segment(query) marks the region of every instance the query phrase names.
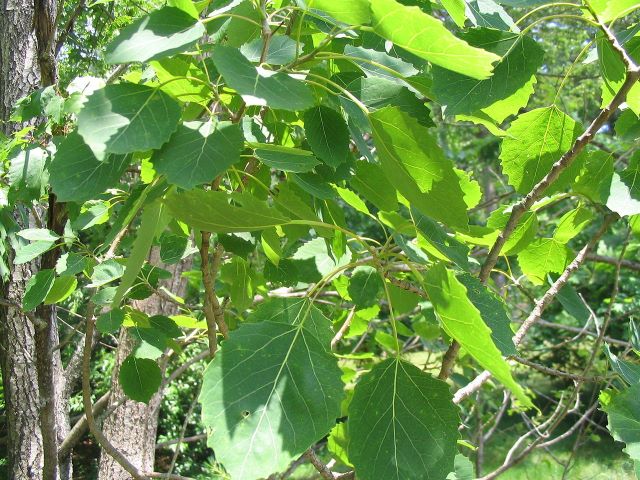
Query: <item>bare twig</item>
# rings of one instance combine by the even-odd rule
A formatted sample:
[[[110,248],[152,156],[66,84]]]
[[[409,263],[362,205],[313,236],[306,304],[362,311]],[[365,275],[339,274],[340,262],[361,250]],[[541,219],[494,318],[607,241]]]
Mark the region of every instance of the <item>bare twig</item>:
[[[334,349],[335,347],[342,338],[349,327],[353,318],[355,315],[356,308],[354,305],[349,312],[344,322],[340,328],[331,341],[331,349]]]

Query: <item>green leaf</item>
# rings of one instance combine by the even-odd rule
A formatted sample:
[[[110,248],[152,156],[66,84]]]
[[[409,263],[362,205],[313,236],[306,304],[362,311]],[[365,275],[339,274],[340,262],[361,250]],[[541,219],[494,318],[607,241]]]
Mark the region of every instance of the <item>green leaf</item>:
[[[289,223],[291,218],[284,216],[277,210],[268,206],[266,202],[261,201],[247,194],[230,194],[213,191],[193,190],[187,192],[170,194],[164,201],[170,215],[196,229],[201,230],[220,233],[245,232],[259,230]],[[229,204],[232,199],[235,204]]]
[[[268,44],[266,56],[263,62],[272,65],[284,65],[294,61],[296,57],[296,41],[285,35],[277,35],[272,37]],[[261,57],[264,43],[262,39],[258,38],[251,42],[243,45],[239,51],[251,62],[258,63]],[[304,44],[300,43],[299,48],[303,48]]]
[[[35,310],[35,308],[43,302],[52,288],[55,280],[55,271],[52,269],[43,269],[31,277],[26,284],[25,291],[22,303],[23,310],[27,312]]]
[[[615,440],[626,443],[625,453],[631,458],[636,461],[640,461],[640,383],[635,383],[617,394],[610,391],[605,391],[601,392],[599,397],[602,410],[606,412],[608,416],[608,428]]]
[[[247,324],[232,332],[206,370],[199,399],[202,405],[202,420],[209,433],[209,446],[215,446],[216,455],[233,478],[255,480],[283,470],[313,444],[329,433],[340,413],[343,386],[337,360],[307,328],[304,319],[297,325],[268,321]]]
[[[484,49],[500,56],[500,60],[496,65],[492,77],[481,81],[435,66],[433,70],[433,85],[432,90],[435,100],[446,106],[446,115],[469,114],[481,110],[499,123],[526,105],[530,96],[533,92],[534,75],[543,62],[544,51],[531,37],[492,29],[481,28],[471,30],[462,36],[470,45]]]
[[[102,314],[97,318],[96,323],[96,327],[98,331],[104,334],[112,333],[118,331],[122,325],[125,319],[125,312],[120,309],[113,309],[109,311]]]
[[[68,252],[61,255],[57,261],[55,269],[58,275],[74,275],[83,271],[86,266],[86,262],[85,258],[81,255],[72,252]]]
[[[220,45],[215,45],[212,51],[212,59],[216,67],[228,85],[240,94],[247,105],[256,105],[263,106],[267,105],[271,108],[295,111],[306,109],[314,105],[314,99],[310,89],[301,81],[294,78],[285,73],[276,73],[253,66],[236,48]]]
[[[629,385],[635,385],[640,383],[640,365],[623,360],[611,352],[609,345],[604,345],[603,347],[613,370]]]
[[[380,210],[385,211],[396,211],[398,203],[396,191],[387,178],[383,170],[379,165],[362,161],[356,162],[354,171],[355,175],[349,179],[350,184],[356,191]]]
[[[465,0],[440,0],[440,2],[447,11],[458,27],[463,28],[466,20],[465,9],[466,11],[466,4]]]
[[[355,305],[359,308],[366,308],[371,306],[377,304],[379,300],[378,295],[382,291],[383,287],[381,276],[375,268],[368,266],[359,266],[354,270],[349,282],[348,291],[351,298]]]
[[[50,167],[50,180],[51,186],[59,201],[68,202],[68,201],[81,202],[95,198],[99,194],[116,185],[131,162],[131,157],[127,155],[109,155],[103,160],[98,160],[94,155],[90,147],[86,144],[78,133],[72,131],[59,146],[53,157]]]
[[[254,144],[254,155],[269,167],[288,172],[301,173],[312,171],[315,166],[321,164],[311,152],[305,150],[277,145],[267,144]]]
[[[371,16],[369,4],[369,0],[351,0],[347,1],[323,0],[305,0],[308,8],[320,10],[327,13],[337,20],[352,25],[363,25],[369,23]]]
[[[640,8],[640,2],[637,0],[591,0],[589,3],[597,14],[598,19],[605,23],[609,23],[611,21],[629,14],[636,9]]]
[[[104,285],[122,277],[125,269],[123,265],[115,260],[111,259],[103,262],[95,266],[91,275],[91,282],[90,287],[98,287]]]
[[[444,68],[478,79],[488,78],[491,74],[493,69],[492,64],[500,59],[497,55],[471,46],[464,41],[457,38],[438,20],[422,11],[417,7],[407,7],[394,0],[371,0],[372,21],[374,32],[398,46],[418,56]]]
[[[180,126],[167,143],[153,156],[152,160],[157,173],[166,175],[169,182],[187,190],[204,183],[209,183],[235,163],[239,161],[244,139],[239,125],[228,122],[206,122],[194,121],[186,122]]]
[[[253,301],[253,287],[250,275],[250,268],[248,262],[239,257],[234,257],[231,261],[223,265],[220,270],[221,280],[229,284],[230,297],[233,304],[239,311],[243,311],[252,305]]]
[[[64,276],[60,276],[56,278],[52,287],[45,298],[44,303],[46,305],[59,303],[69,297],[75,290],[77,286],[77,280],[74,276],[66,275]]]
[[[396,107],[386,107],[369,115],[372,125],[375,143],[383,171],[390,182],[412,205],[422,213],[451,226],[467,229],[468,221],[466,212],[467,208],[459,179],[450,160],[446,159],[442,151],[425,127]]]
[[[502,142],[500,157],[503,171],[509,178],[509,183],[514,186],[518,193],[527,194],[549,171],[554,163],[565,153],[569,150],[582,130],[582,126],[554,106],[531,110],[519,116],[511,125],[507,131],[507,135]],[[562,173],[554,183],[551,188],[559,188],[574,179],[578,172],[579,164],[574,161],[573,165]]]
[[[423,480],[427,472],[430,478],[444,478],[454,467],[454,458],[457,452],[459,413],[452,401],[452,396],[446,383],[436,379],[409,363],[398,359],[388,359],[376,365],[358,381],[349,408],[348,431],[349,435],[348,454],[360,480]]]
[[[565,243],[555,238],[542,238],[534,241],[525,249],[518,253],[518,262],[523,272],[533,284],[541,285],[545,282],[546,276],[550,273],[556,273],[561,274],[569,263],[569,258],[571,251]]]
[[[602,92],[602,107],[608,105],[623,84],[626,78],[626,67],[619,54],[613,47],[610,42],[605,36],[601,34],[597,37],[596,41],[598,52],[598,58],[603,79]],[[620,42],[631,58],[637,62],[640,61],[640,32],[629,38],[626,33],[637,31],[632,28],[618,36],[627,36]],[[628,92],[626,98],[626,104],[636,115],[640,115],[640,84],[636,83]]]
[[[330,348],[330,343],[333,337],[333,333],[331,329],[331,321],[307,298],[298,298],[276,297],[270,299],[258,306],[254,312],[247,318],[247,322],[260,322],[267,321],[284,323],[290,325],[300,325],[304,323],[305,328],[311,332],[320,342],[328,352]]]
[[[143,62],[160,58],[184,51],[193,46],[202,36],[205,32],[204,25],[179,8],[164,6],[138,19],[121,31],[119,35],[106,46],[105,57],[107,62],[113,64],[135,62]]]
[[[184,256],[189,244],[189,238],[185,235],[167,234],[169,235],[162,234],[160,241],[160,258],[164,264],[170,265],[178,263]]]
[[[17,232],[17,235],[25,239],[32,241],[43,241],[54,242],[61,238],[58,234],[48,229],[42,228],[29,228]]]
[[[350,45],[346,45],[344,49],[344,54],[352,58],[359,67],[360,67],[367,77],[377,77],[385,79],[392,82],[401,82],[399,77],[410,77],[420,73],[413,65],[398,58],[376,50]]]
[[[307,141],[315,155],[329,165],[335,168],[346,161],[349,155],[349,142],[350,136],[348,128],[343,118],[339,113],[332,109],[324,106],[318,106],[306,111],[304,115],[304,124]]]
[[[178,56],[150,62],[161,85],[159,87],[162,91],[170,95],[180,102],[192,102],[206,105],[209,101],[211,91],[208,85],[208,78],[204,72],[192,61],[187,57]]]
[[[119,377],[120,384],[125,394],[131,399],[139,402],[148,403],[151,398],[160,386],[162,379],[162,373],[156,362],[150,359],[140,358],[130,355],[123,362],[120,368]]]
[[[138,275],[150,251],[157,230],[162,218],[164,205],[157,200],[146,207],[141,214],[141,223],[134,241],[131,252],[127,260],[125,269],[120,284],[112,301],[111,308],[117,308],[129,289],[133,286]]]
[[[571,210],[562,216],[554,233],[553,238],[562,243],[566,243],[577,235],[593,221],[594,217],[590,210],[584,207],[578,207],[578,208]]]
[[[105,159],[107,153],[122,154],[160,148],[177,128],[181,112],[178,104],[169,96],[157,88],[129,83],[120,83],[104,87],[95,91],[91,94],[78,114],[78,132],[100,161]]]
[[[513,19],[509,15],[499,4],[492,0],[467,0],[466,3],[468,7],[467,15],[469,16],[469,20],[475,25],[480,27],[493,28],[508,31],[519,32],[518,28],[514,23]]]
[[[469,270],[469,264],[468,260],[469,250],[467,246],[461,243],[451,236],[439,225],[436,222],[414,210],[412,213],[416,227],[426,240],[442,254],[448,259],[455,263],[459,267],[464,270]]]
[[[447,480],[474,480],[476,477],[474,471],[474,467],[472,462],[468,458],[461,454],[456,454],[454,462],[455,468],[454,472],[452,472],[447,476]]]
[[[11,202],[19,201],[29,202],[34,200],[38,200],[43,193],[48,180],[48,174],[45,166],[48,160],[48,153],[44,149],[37,147],[30,147],[19,151],[10,157],[10,164],[7,178],[10,186],[8,197]]]
[[[476,307],[468,298],[467,288],[458,280],[453,272],[446,269],[443,264],[438,264],[428,270],[425,276],[424,285],[436,312],[440,318],[444,329],[452,338],[459,342],[466,351],[484,368],[490,371],[497,380],[507,387],[524,406],[531,407],[532,403],[522,388],[512,377],[508,363],[503,359],[500,351],[493,342],[491,335],[491,330],[482,319],[480,311]]]
[[[536,213],[528,211],[524,214],[518,222],[514,231],[505,244],[502,250],[505,255],[512,255],[517,253],[523,249],[533,241],[538,229],[538,222]],[[511,213],[509,207],[501,206],[492,213],[487,221],[487,226],[493,228],[500,230],[504,229],[507,223]],[[492,239],[489,248],[496,239]]]
[[[36,258],[50,249],[55,245],[55,242],[49,241],[36,241],[28,244],[21,245],[16,248],[15,256],[13,263],[17,265],[26,263]]]
[[[491,338],[504,356],[515,355],[517,352],[512,338],[514,333],[510,325],[510,320],[504,303],[501,298],[485,286],[481,284],[479,280],[467,273],[455,275],[457,279],[466,289],[468,298],[480,313],[481,318],[491,330]]]

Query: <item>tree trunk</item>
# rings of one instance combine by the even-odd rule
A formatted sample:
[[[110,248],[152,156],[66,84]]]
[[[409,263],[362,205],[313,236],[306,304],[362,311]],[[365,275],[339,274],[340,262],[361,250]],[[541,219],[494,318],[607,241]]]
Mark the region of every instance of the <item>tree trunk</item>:
[[[59,342],[55,307],[41,307],[36,315],[44,321],[38,329],[19,309],[8,308],[1,312],[0,360],[2,364],[3,380],[7,404],[7,417],[9,474],[11,478],[45,479],[70,478],[70,460],[59,467],[57,455],[58,445],[69,429],[66,401],[61,398],[64,383],[59,350],[53,348]],[[8,134],[21,126],[7,123],[12,109],[18,99],[28,94],[39,86],[53,84],[56,79],[55,58],[53,54],[55,41],[55,27],[58,3],[54,0],[3,0],[0,18],[0,116],[3,133]],[[26,283],[35,269],[35,264],[12,266],[7,283],[1,287],[3,296],[19,306],[22,302]],[[51,253],[43,261],[43,267],[48,268],[55,264],[56,254]]]
[[[163,384],[159,390],[151,399],[148,404],[128,400],[117,408],[103,423],[103,432],[116,448],[120,450],[134,465],[144,472],[154,471],[155,448],[159,413],[165,385]],[[135,341],[127,332],[125,328],[120,333],[115,365],[113,370],[110,404],[124,397],[118,378],[120,366],[125,359],[135,348]],[[155,295],[145,300],[134,302],[133,306],[149,315],[163,314],[168,316],[178,313],[177,306]],[[181,274],[190,268],[190,261],[186,260],[175,265],[163,267],[172,273],[173,277],[162,285],[178,296],[183,296],[186,290],[187,281]],[[110,456],[103,453],[100,460],[99,480],[127,480],[132,477],[125,471]],[[151,252],[149,262],[159,266],[159,251],[155,246]],[[168,361],[164,356],[158,360],[164,377]]]
[[[38,407],[40,402],[35,361],[35,328],[31,321],[16,308],[4,308],[0,314],[0,357],[6,402],[8,439],[7,448],[9,477],[13,479],[42,479],[43,453]],[[37,58],[36,39],[32,28],[34,11],[33,3],[27,0],[3,0],[3,10],[0,16],[0,117],[4,122],[8,120],[15,102],[36,88],[40,80]],[[15,304],[21,304],[26,283],[31,275],[31,265],[13,266],[6,284],[2,285],[2,295]],[[14,129],[10,123],[1,123],[4,134],[10,134]]]

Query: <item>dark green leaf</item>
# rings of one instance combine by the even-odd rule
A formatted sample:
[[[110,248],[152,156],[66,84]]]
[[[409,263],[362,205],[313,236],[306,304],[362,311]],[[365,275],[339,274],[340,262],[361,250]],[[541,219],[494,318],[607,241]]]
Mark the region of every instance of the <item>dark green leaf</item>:
[[[349,407],[348,430],[349,434],[348,455],[356,470],[359,480],[423,480],[427,471],[430,478],[444,478],[454,467],[454,458],[457,452],[459,414],[446,383],[436,379],[409,363],[398,359],[388,359],[375,366],[359,380]]]
[[[177,128],[181,112],[178,104],[165,93],[156,88],[128,83],[120,83],[104,87],[95,91],[91,94],[78,114],[78,132],[99,160],[104,160],[107,153],[122,154],[160,148]]]
[[[271,108],[296,111],[307,109],[313,105],[314,99],[310,89],[301,81],[293,78],[285,73],[274,73],[252,65],[237,49],[228,46],[216,45],[213,49],[213,61],[216,67],[229,86],[237,91],[243,98],[247,105],[258,105],[263,106],[267,105]]]
[[[120,309],[114,309],[100,315],[96,321],[96,327],[99,332],[106,334],[116,332],[121,327],[123,322],[125,318],[125,312]]]
[[[113,64],[119,63],[142,62],[160,58],[184,51],[192,47],[205,32],[204,25],[182,10],[174,7],[166,6],[152,12],[148,15],[140,18],[122,30],[119,35],[106,46],[106,61]]]
[[[125,394],[131,399],[139,402],[148,403],[151,398],[160,386],[162,379],[162,374],[160,369],[156,362],[150,359],[140,358],[131,355],[125,359],[120,368],[119,377],[120,384]]]
[[[55,281],[55,271],[52,269],[43,269],[31,277],[26,284],[25,291],[22,303],[23,310],[28,312],[33,310],[45,300]]]
[[[314,167],[320,163],[312,153],[308,151],[299,149],[276,145],[266,144],[258,144],[252,146],[255,148],[254,153],[261,161],[270,167],[287,172],[302,173],[311,171]]]
[[[202,419],[209,433],[209,445],[215,446],[217,457],[234,478],[252,480],[266,477],[273,473],[282,471],[308,448],[327,434],[340,414],[343,387],[337,361],[308,329],[303,320],[297,325],[268,321],[247,324],[232,333],[205,372],[202,390],[199,398],[202,405]]]
[[[366,308],[378,303],[379,299],[378,296],[383,287],[382,279],[379,273],[375,268],[367,266],[358,266],[354,271],[349,281],[349,285],[348,289],[349,295],[354,303],[359,308]]]
[[[78,133],[72,131],[59,146],[53,157],[50,168],[50,178],[51,186],[59,201],[67,201],[82,202],[94,198],[99,194],[118,184],[120,178],[130,163],[131,159],[130,155],[109,155],[103,160],[98,160],[94,155],[90,147],[86,144]]]
[[[332,109],[324,106],[320,106],[306,111],[304,115],[304,123],[307,140],[316,156],[329,165],[335,168],[346,160],[349,155],[349,131],[343,118],[339,113]]]
[[[412,214],[415,222],[415,226],[428,242],[447,258],[464,270],[469,270],[469,264],[468,259],[469,249],[464,245],[451,236],[439,225],[436,222],[414,210]]]
[[[157,172],[166,176],[169,182],[187,190],[201,184],[210,182],[232,165],[240,160],[240,154],[243,147],[243,138],[240,126],[229,122],[206,122],[195,121],[183,123],[166,144],[153,157],[153,163]]]

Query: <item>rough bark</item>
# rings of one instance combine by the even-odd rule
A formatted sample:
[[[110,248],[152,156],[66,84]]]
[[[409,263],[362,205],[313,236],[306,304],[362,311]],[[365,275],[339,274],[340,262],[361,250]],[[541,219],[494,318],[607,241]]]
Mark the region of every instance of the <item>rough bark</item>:
[[[112,444],[126,456],[130,462],[144,472],[154,471],[155,448],[159,413],[165,385],[163,384],[160,389],[151,399],[148,404],[128,400],[117,408],[103,423],[103,432]],[[135,341],[127,332],[125,328],[121,330],[112,380],[112,390],[111,401],[125,396],[118,382],[120,365],[135,347]],[[134,302],[134,307],[150,315],[175,315],[178,311],[175,305],[155,295],[145,300]],[[172,278],[163,283],[170,291],[180,296],[184,295],[187,283],[181,274],[190,268],[190,261],[184,261],[174,265],[162,267],[172,272]],[[108,455],[103,454],[100,459],[99,480],[127,480],[132,477]],[[153,247],[149,260],[151,264],[160,266],[158,249]],[[164,377],[168,361],[164,355],[159,362]]]
[[[35,361],[35,329],[33,323],[17,309],[9,308],[0,311],[0,357],[6,403],[8,439],[7,443],[8,471],[11,479],[43,479],[43,452],[38,407],[40,402]],[[10,134],[16,126],[6,123],[16,101],[29,93],[38,86],[40,79],[38,66],[36,41],[32,26],[34,12],[33,3],[28,0],[2,0],[2,13],[0,17],[0,121],[0,127],[5,134]],[[1,288],[4,297],[17,304],[21,304],[26,283],[31,275],[31,265],[12,266],[9,280]]]

